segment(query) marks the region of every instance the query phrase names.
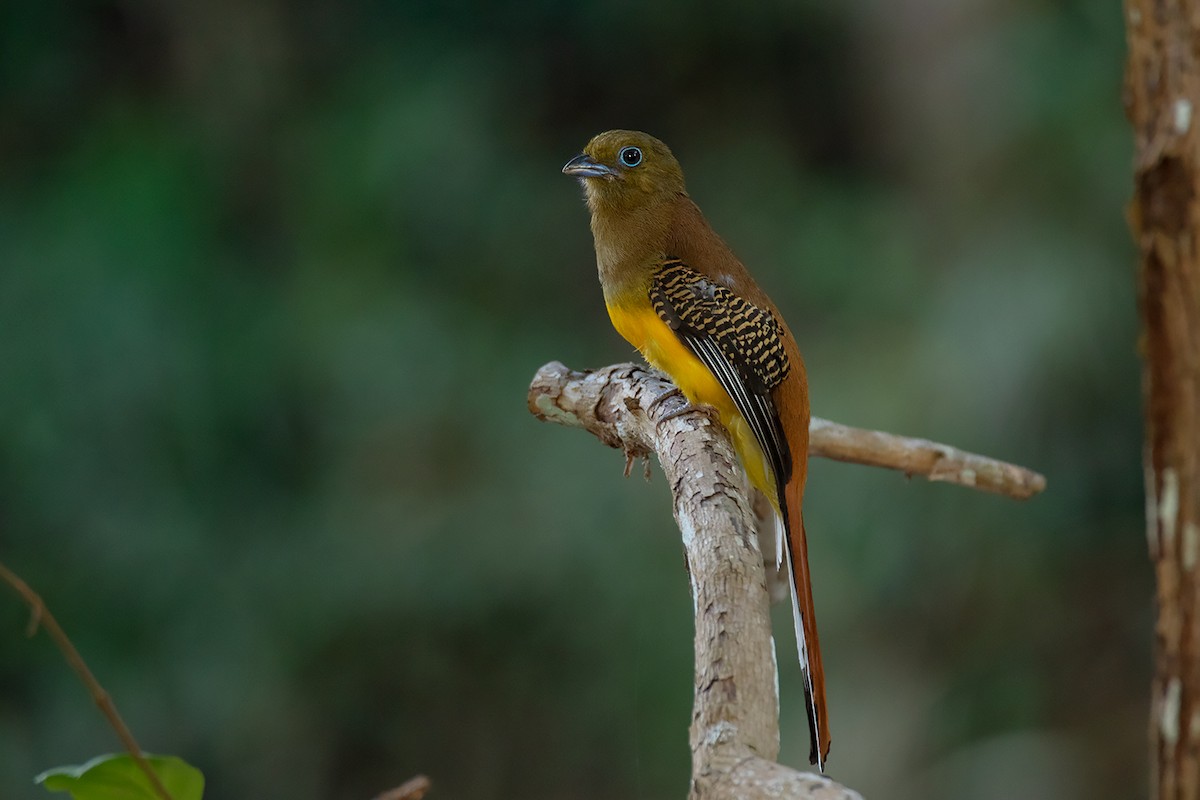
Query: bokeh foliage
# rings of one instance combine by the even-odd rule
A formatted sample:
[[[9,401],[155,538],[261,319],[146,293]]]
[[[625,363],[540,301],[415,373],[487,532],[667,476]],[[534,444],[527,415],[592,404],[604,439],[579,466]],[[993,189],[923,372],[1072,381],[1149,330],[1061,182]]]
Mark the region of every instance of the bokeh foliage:
[[[212,797],[364,798],[424,771],[445,798],[681,797],[688,776],[691,608],[663,481],[622,480],[622,458],[581,435],[536,423],[523,408],[528,377],[550,358],[583,368],[631,357],[603,315],[580,190],[557,171],[599,129],[645,128],[673,144],[693,195],[783,308],[807,356],[815,412],[844,422],[934,438],[1043,469],[1050,491],[1025,505],[844,464],[814,463],[806,505],[834,727],[832,774],[871,798],[1123,798],[1143,792],[1151,581],[1143,550],[1132,256],[1122,215],[1131,149],[1120,111],[1120,5],[1070,0],[931,0],[726,4],[403,2],[97,2],[0,4],[0,556],[42,592],[150,750],[176,753],[204,770]],[[113,749],[113,739],[47,640],[23,640],[24,609],[15,600],[0,615],[0,798],[36,797],[35,773]],[[795,668],[783,668],[783,760],[803,765],[807,746]],[[791,652],[785,609],[779,609],[780,652]]]

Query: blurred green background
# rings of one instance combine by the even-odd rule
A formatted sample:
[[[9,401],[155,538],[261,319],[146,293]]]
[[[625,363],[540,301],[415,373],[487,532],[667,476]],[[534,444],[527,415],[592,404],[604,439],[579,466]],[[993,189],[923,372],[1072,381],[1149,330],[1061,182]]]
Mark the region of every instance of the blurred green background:
[[[1144,794],[1152,581],[1144,551],[1133,254],[1123,217],[1132,149],[1120,107],[1123,37],[1120,4],[1070,0],[813,0],[759,4],[285,2],[85,2],[0,4],[0,557],[43,593],[149,750],[180,754],[207,773],[210,798],[362,799],[424,771],[439,798],[668,798],[686,793],[691,689],[691,601],[664,482],[622,479],[622,457],[583,434],[536,422],[524,408],[528,379],[546,360],[593,367],[633,357],[604,316],[581,189],[558,170],[596,131],[619,126],[645,129],[669,141],[687,171],[691,193],[783,309],[807,357],[815,413],[847,423],[937,439],[1043,470],[1050,490],[1026,504],[856,466],[815,462],[806,507],[833,727],[832,776],[875,798],[1126,798]],[[0,798],[36,798],[35,773],[119,747],[47,638],[24,639],[26,610],[12,597],[0,603]],[[796,667],[782,672],[784,762],[805,766],[808,746]],[[787,608],[776,609],[781,652],[791,652]]]

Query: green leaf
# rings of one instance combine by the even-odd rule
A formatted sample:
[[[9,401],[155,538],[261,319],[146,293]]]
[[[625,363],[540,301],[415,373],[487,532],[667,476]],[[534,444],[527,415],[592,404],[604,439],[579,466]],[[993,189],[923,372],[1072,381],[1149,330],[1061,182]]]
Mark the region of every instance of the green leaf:
[[[38,775],[34,781],[50,791],[68,791],[74,800],[161,800],[147,776],[128,753],[97,757],[81,765],[55,768]],[[201,800],[204,786],[204,779],[201,772],[177,757],[145,755],[146,759],[174,800]]]

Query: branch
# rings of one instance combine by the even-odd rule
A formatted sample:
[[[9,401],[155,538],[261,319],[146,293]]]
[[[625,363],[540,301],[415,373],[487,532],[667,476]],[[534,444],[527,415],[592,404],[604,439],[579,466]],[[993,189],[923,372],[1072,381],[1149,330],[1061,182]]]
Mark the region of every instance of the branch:
[[[431,781],[425,775],[417,775],[400,786],[378,795],[374,800],[420,800],[431,788]]]
[[[18,593],[31,609],[31,615],[28,632],[31,637],[39,625],[44,628],[78,676],[136,764],[146,776],[154,790],[162,800],[173,800],[156,772],[152,769],[130,730],[118,712],[109,694],[100,684],[42,599],[26,582],[0,562],[0,579],[7,583]]]
[[[898,470],[909,476],[918,475],[933,481],[946,482],[1019,499],[1027,499],[1045,490],[1046,477],[1029,469],[927,440],[851,427],[813,416],[810,425],[809,456]],[[529,409],[541,419],[587,429],[612,447],[621,447],[634,456],[648,456],[653,450],[652,444],[626,427],[622,433],[597,411],[602,392],[611,395],[615,392],[632,396],[648,390],[660,395],[676,391],[668,379],[651,370],[631,364],[621,364],[586,372],[571,371],[559,362],[551,362],[540,369],[530,387]],[[555,398],[567,395],[569,409],[558,407]]]
[[[931,481],[947,482],[1020,499],[1027,499],[1043,491],[1046,485],[1044,476],[1026,468],[960,450],[944,444],[882,432],[850,427],[813,416],[810,423],[810,456],[820,456],[840,461],[887,468],[904,472],[907,476],[920,475]]]
[[[634,365],[619,365],[592,373],[573,372],[555,362],[540,369],[529,392],[529,408],[541,419],[586,429],[611,446],[622,448],[630,458],[656,453],[673,493],[675,518],[682,533],[695,608],[695,696],[690,736],[693,766],[690,800],[760,800],[783,797],[817,800],[862,800],[858,794],[824,777],[775,764],[779,749],[777,674],[764,573],[749,489],[725,431],[703,412],[685,413],[689,405],[668,380]]]
[[[576,372],[554,361],[539,369],[528,395],[529,410],[540,419],[587,430],[611,447],[623,449],[628,459],[656,454],[672,489],[674,513],[683,537],[695,605],[696,633],[695,699],[690,737],[693,759],[692,800],[760,799],[786,797],[826,800],[861,800],[858,794],[824,777],[775,764],[779,748],[777,676],[762,560],[748,486],[724,429],[702,410],[687,413],[690,406],[670,381],[659,373],[627,363],[589,372]],[[1045,477],[1023,468],[925,440],[848,427],[813,418],[809,454],[892,469],[1024,499],[1044,490]]]

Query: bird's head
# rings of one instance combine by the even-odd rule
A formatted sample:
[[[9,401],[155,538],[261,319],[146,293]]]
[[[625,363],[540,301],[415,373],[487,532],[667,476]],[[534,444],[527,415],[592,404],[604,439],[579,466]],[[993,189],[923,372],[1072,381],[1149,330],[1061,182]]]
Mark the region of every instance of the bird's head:
[[[583,152],[570,160],[562,169],[563,174],[579,178],[587,193],[589,204],[594,211],[599,207],[637,208],[655,200],[669,198],[685,193],[682,170],[668,147],[655,137],[638,131],[612,130],[597,135],[590,140]]]

